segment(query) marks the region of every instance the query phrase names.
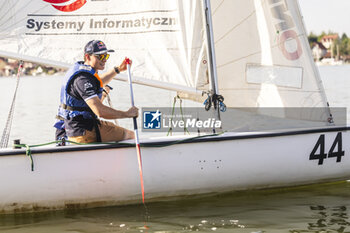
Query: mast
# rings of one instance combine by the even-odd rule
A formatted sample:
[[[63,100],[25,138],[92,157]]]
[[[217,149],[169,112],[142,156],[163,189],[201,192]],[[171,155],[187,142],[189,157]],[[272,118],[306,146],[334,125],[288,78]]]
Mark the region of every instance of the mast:
[[[216,64],[216,60],[215,49],[213,31],[212,21],[211,8],[210,0],[203,0],[205,17],[205,25],[206,33],[207,45],[208,51],[207,49],[208,56],[209,62],[208,60],[209,70],[209,74],[211,85],[212,90],[210,91],[214,92],[211,94],[219,94],[218,86],[218,82]]]
[[[216,109],[214,109],[216,119],[221,120],[220,113],[220,109],[218,97],[219,93],[218,84],[215,50],[214,37],[212,19],[211,9],[211,5],[210,0],[203,0],[205,17],[205,25],[207,44],[208,62],[210,82],[211,88],[210,92],[210,97]],[[213,128],[213,132],[215,133],[215,128]]]

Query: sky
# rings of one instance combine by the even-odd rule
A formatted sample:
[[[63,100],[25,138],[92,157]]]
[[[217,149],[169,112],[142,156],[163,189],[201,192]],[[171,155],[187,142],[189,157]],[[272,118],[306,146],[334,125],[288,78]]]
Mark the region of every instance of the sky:
[[[305,25],[309,35],[310,31],[315,34],[319,34],[323,31],[327,32],[330,30],[339,33],[340,37],[345,32],[349,38],[350,34],[350,0],[298,0],[304,20]]]

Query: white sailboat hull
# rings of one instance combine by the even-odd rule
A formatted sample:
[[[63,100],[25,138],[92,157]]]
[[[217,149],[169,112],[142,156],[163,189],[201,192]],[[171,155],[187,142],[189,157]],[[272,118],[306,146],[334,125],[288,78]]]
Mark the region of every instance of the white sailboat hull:
[[[175,140],[171,138],[143,140],[142,160],[146,202],[175,197],[209,193],[217,193],[238,190],[290,186],[340,180],[350,178],[350,143],[350,133],[343,127],[296,131],[265,133],[228,133],[218,136],[199,138],[169,146],[164,146]],[[141,192],[136,149],[130,145],[95,145],[93,146],[70,146],[51,148],[37,148],[32,150],[34,171],[31,170],[31,161],[22,149],[0,150],[0,213],[7,213],[56,209],[93,207],[137,203],[141,203]],[[339,157],[330,157],[322,159],[310,159],[310,155],[318,155],[323,149],[325,154],[329,152],[344,152],[342,156],[338,153]]]

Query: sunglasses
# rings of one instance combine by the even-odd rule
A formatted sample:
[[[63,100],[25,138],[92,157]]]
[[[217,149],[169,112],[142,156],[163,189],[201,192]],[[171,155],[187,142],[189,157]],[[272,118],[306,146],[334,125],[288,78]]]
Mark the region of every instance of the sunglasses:
[[[109,60],[110,54],[99,54],[101,55],[94,54],[95,58],[96,57],[101,61],[106,60],[107,62],[108,58]]]

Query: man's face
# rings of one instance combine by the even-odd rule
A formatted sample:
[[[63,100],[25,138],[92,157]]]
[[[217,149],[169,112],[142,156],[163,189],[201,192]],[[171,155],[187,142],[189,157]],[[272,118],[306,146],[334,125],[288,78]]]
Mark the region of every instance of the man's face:
[[[96,55],[95,54],[89,55],[89,65],[95,69],[96,70],[104,70],[105,66],[105,64],[109,56],[107,53],[106,54]]]

